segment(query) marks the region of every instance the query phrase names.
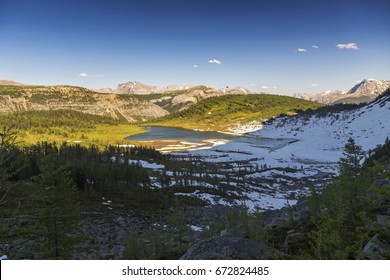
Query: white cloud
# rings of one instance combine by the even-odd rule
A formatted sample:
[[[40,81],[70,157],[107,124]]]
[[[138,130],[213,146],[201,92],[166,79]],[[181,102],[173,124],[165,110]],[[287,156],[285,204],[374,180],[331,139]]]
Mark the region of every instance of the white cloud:
[[[96,74],[95,77],[104,77],[104,75],[102,74]]]
[[[198,68],[198,65],[195,64],[194,63],[193,68]]]
[[[319,49],[319,46],[317,45],[312,45],[312,48]]]
[[[213,64],[218,64],[218,65],[222,64],[222,62],[216,59],[212,59],[208,61],[208,63]]]
[[[263,86],[260,88],[265,89],[269,89],[269,87],[267,86]]]
[[[82,77],[86,77],[89,75],[86,73],[79,73],[79,76]]]
[[[252,83],[248,85],[252,86],[256,86],[256,84],[254,83]]]
[[[308,51],[304,48],[299,48],[295,51],[301,52],[305,52]]]
[[[340,49],[351,49],[358,50],[359,48],[356,43],[350,43],[346,44],[337,44],[336,47]]]
[[[275,86],[273,86],[273,89],[276,90],[278,88]]]
[[[320,85],[317,83],[313,83],[312,82],[311,87],[318,87]]]

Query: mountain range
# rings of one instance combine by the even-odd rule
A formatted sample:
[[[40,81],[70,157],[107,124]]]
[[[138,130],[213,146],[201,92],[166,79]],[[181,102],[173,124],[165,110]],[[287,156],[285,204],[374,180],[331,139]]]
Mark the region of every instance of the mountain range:
[[[140,95],[144,95],[160,93],[166,93],[170,92],[188,90],[192,88],[195,88],[203,86],[212,89],[217,92],[224,94],[249,94],[254,92],[244,88],[240,87],[235,87],[233,88],[227,87],[220,89],[215,89],[210,86],[204,85],[192,86],[194,85],[189,84],[182,86],[174,85],[170,85],[166,87],[162,87],[150,85],[145,84],[138,81],[131,81],[127,82],[118,84],[116,89],[109,88],[105,88],[95,89],[95,91],[105,93],[129,94]]]
[[[314,93],[294,94],[295,97],[318,102],[326,104],[335,104],[340,103],[347,104],[345,103],[352,104],[365,103],[369,102],[373,100],[380,95],[390,87],[390,81],[371,79],[364,79],[351,88],[350,90],[346,92],[340,90],[328,91],[320,93]]]
[[[200,85],[196,86],[188,85],[181,87],[173,85],[164,88],[148,85],[134,81],[119,84],[115,90],[109,88],[94,90],[72,86],[32,86],[1,78],[0,83],[0,112],[4,113],[25,110],[56,110],[60,109],[73,110],[98,115],[103,115],[126,120],[130,122],[147,121],[187,109],[200,101],[214,97],[230,95],[245,95],[254,93],[249,90],[240,87],[232,88],[215,89],[209,86]],[[336,91],[314,94],[296,94],[295,97],[327,104],[344,103],[358,103],[371,101],[381,94],[390,87],[390,81],[370,79],[365,79],[351,88],[348,92]]]
[[[175,86],[169,86],[165,88],[147,85],[140,82],[130,82],[119,84],[116,90],[108,88],[93,90],[80,87],[70,86],[40,86],[26,85],[6,79],[0,79],[0,112],[4,113],[17,111],[36,110],[57,110],[61,109],[78,111],[98,115],[103,115],[126,120],[130,122],[145,121],[156,118],[165,116],[173,112],[181,111],[187,109],[201,100],[212,97],[230,94],[247,94],[251,91],[240,88],[225,88],[221,90],[217,90],[211,87],[202,85],[198,86],[187,85],[183,87]]]

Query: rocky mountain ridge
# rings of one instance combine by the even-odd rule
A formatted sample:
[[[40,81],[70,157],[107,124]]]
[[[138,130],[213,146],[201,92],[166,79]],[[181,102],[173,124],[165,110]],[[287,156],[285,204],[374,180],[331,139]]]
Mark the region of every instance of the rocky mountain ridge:
[[[85,113],[108,116],[118,119],[124,119],[130,122],[143,121],[167,115],[168,111],[149,101],[131,96],[97,93],[84,88],[67,86],[0,86],[0,113],[31,110],[55,110],[64,109],[73,110]]]
[[[29,86],[3,79],[3,84],[0,84],[0,112],[4,113],[25,110],[48,110],[69,109],[97,115],[103,115],[115,118],[123,118],[130,122],[145,121],[164,116],[170,113],[186,109],[195,104],[201,100],[211,97],[234,93],[247,94],[248,92],[239,88],[219,90],[206,86],[194,86],[188,85],[181,88],[174,86],[169,86],[163,89],[154,86],[150,86],[137,82],[131,82],[118,86],[120,94],[115,92],[109,88],[94,90],[90,90],[82,87],[66,86]]]
[[[21,83],[10,80],[6,80],[8,79],[2,78],[0,76],[0,85],[24,85]]]
[[[294,94],[294,98],[295,97],[327,104],[336,104],[340,103],[345,104],[350,104],[367,103],[372,101],[386,91],[390,86],[390,81],[381,80],[373,79],[365,79],[358,83],[354,86],[347,92],[339,90],[328,91],[320,93],[314,93]]]

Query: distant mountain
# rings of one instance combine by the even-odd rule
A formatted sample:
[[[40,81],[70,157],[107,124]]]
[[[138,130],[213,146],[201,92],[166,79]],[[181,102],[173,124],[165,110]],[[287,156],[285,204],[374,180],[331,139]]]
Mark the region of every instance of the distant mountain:
[[[179,90],[186,89],[190,88],[188,86],[182,87],[175,85],[170,85],[166,87],[162,87],[147,85],[137,81],[129,81],[129,82],[118,84],[118,85],[115,92],[118,94],[128,94],[143,95],[169,92]]]
[[[24,85],[21,83],[17,82],[5,79],[6,78],[0,78],[0,85]]]
[[[224,93],[207,86],[200,85],[178,90],[173,90],[162,93],[157,94],[141,95],[138,97],[146,99],[155,104],[172,113],[172,112],[181,111],[186,109],[204,99],[210,98],[216,96],[224,95]]]
[[[147,85],[137,81],[131,81],[124,83],[118,84],[116,91],[117,94],[137,94],[141,95],[155,93],[160,91],[160,87]]]
[[[237,87],[233,88],[226,87],[226,88],[219,89],[219,91],[225,94],[248,94],[255,93],[247,89],[241,87]]]
[[[336,90],[332,91],[328,91],[320,93],[311,93],[295,94],[292,96],[303,99],[317,102],[325,104],[330,104],[339,99],[343,97],[346,93],[347,92],[339,90]]]
[[[194,86],[189,84],[184,86],[170,85],[166,87],[162,87],[147,85],[137,81],[131,81],[124,83],[118,84],[117,88],[114,92],[118,94],[125,94],[142,96],[142,98],[149,100],[153,103],[158,105],[170,112],[180,111],[186,109],[195,104],[199,101],[211,97],[232,94],[242,94],[244,95],[254,93],[247,89],[239,87],[232,88],[228,87],[220,89],[214,89],[213,87],[202,85]],[[98,92],[111,93],[108,89],[99,89]],[[147,96],[150,95],[150,98]]]
[[[103,93],[115,94],[117,92],[114,89],[110,88],[100,88],[98,89],[91,89],[91,90],[96,92]]]
[[[114,92],[118,94],[132,94],[143,95],[161,93],[167,93],[167,92],[171,93],[175,91],[187,90],[193,88],[198,88],[204,85],[194,86],[189,84],[181,87],[177,85],[170,85],[166,87],[161,87],[148,85],[137,81],[130,81],[128,82],[119,84]],[[253,92],[247,89],[241,87],[237,87],[233,88],[228,87],[220,89],[215,89],[209,86],[203,86],[212,89],[217,92],[225,94],[248,94]],[[98,89],[97,92],[106,92],[112,89],[103,88],[105,89]]]
[[[332,104],[343,103],[354,104],[365,103],[369,102],[373,100],[387,90],[390,86],[390,81],[371,79],[365,79],[354,86],[347,92],[339,90],[316,93],[296,94],[293,96],[300,98],[314,101],[326,104]]]

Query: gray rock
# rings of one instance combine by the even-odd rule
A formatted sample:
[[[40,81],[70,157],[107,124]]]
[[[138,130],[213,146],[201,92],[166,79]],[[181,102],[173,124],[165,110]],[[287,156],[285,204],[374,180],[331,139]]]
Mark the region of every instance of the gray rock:
[[[88,260],[90,259],[87,254],[83,252],[84,253],[78,253],[80,252],[76,253],[73,255],[73,259],[76,260]]]
[[[385,185],[390,186],[390,180],[386,179],[375,179],[372,184],[376,186],[381,186]]]
[[[267,224],[266,227],[266,228],[273,229],[285,228],[289,227],[290,223],[291,223],[291,219],[287,217],[276,217],[272,219],[271,223]]]
[[[104,261],[105,260],[114,260],[115,258],[114,254],[110,253],[103,256]]]
[[[38,245],[35,241],[31,240],[26,243],[28,244],[23,245],[13,258],[20,259],[34,259],[39,253],[40,249]]]
[[[304,235],[303,233],[299,232],[293,232],[289,231],[284,242],[284,247],[292,246],[293,245],[300,242],[303,239]]]
[[[117,236],[116,237],[116,241],[124,241],[128,235],[129,234],[125,231],[121,229],[118,232]]]
[[[216,257],[219,259],[234,259],[238,260],[263,259],[268,259],[270,255],[276,252],[276,250],[266,245],[256,241],[242,238],[238,237],[216,237],[208,239],[199,242],[190,247],[188,250],[180,259],[184,260],[203,259],[208,259]]]
[[[248,236],[248,234],[241,223],[237,226],[229,228],[231,227],[229,227],[224,229],[220,232],[220,236],[223,237],[223,236],[230,237],[238,237],[247,238]]]
[[[208,252],[200,254],[196,256],[195,256],[193,260],[233,260],[232,258],[224,254],[218,253],[213,253]]]
[[[126,224],[125,220],[122,216],[118,216],[114,221],[114,222],[123,227],[127,225]]]
[[[286,228],[290,227],[292,223],[301,224],[305,223],[309,218],[310,215],[309,212],[308,200],[301,200],[297,204],[290,207],[283,207],[280,211],[276,211],[271,219],[271,222],[266,225],[266,228],[271,229],[275,229]]]
[[[114,254],[114,259],[118,259],[122,258],[123,255],[125,251],[125,246],[119,245],[114,245],[111,251],[112,251],[113,256]]]
[[[364,247],[362,252],[365,259],[374,260],[380,260],[387,259],[390,253],[390,240],[389,236],[386,236],[382,234],[376,234]]]
[[[377,222],[382,225],[390,225],[390,216],[386,215],[377,215]]]
[[[389,214],[390,214],[390,208],[388,208],[386,213]]]
[[[234,236],[231,231],[228,231],[230,230],[226,228],[222,230],[221,229],[220,236],[221,237],[232,237]]]

